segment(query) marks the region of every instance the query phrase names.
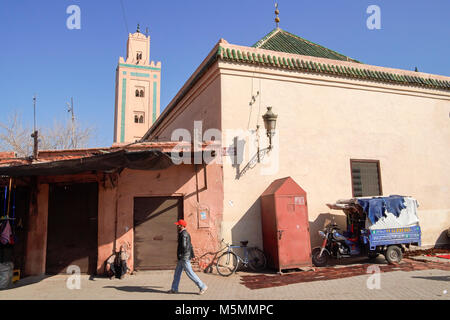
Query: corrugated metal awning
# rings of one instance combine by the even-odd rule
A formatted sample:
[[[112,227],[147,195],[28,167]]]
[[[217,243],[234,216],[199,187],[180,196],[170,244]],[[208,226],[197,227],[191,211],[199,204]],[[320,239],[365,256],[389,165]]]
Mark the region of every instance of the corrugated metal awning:
[[[132,151],[122,150],[113,152],[74,159],[54,161],[39,162],[23,165],[15,165],[0,167],[0,175],[13,177],[26,176],[51,175],[76,174],[89,171],[109,171],[126,168],[138,170],[158,170],[170,167],[173,163],[171,159],[167,154],[157,150]]]

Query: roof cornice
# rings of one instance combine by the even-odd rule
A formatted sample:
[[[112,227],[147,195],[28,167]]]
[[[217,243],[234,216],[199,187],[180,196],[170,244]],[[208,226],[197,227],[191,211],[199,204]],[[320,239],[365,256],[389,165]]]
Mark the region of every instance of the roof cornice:
[[[256,65],[281,69],[287,69],[299,72],[318,73],[338,76],[356,79],[360,79],[381,82],[445,90],[450,92],[450,78],[448,77],[398,69],[374,66],[350,61],[342,61],[338,60],[293,54],[251,47],[239,46],[228,44],[220,44],[216,55],[218,59],[225,61]]]

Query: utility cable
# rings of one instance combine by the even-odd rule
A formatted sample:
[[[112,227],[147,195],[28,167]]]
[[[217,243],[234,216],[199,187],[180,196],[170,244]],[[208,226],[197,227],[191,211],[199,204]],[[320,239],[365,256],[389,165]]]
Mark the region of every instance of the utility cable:
[[[127,33],[128,34],[129,34],[128,25],[126,18],[125,10],[123,2],[123,0],[120,0],[121,7],[123,15],[123,17]]]

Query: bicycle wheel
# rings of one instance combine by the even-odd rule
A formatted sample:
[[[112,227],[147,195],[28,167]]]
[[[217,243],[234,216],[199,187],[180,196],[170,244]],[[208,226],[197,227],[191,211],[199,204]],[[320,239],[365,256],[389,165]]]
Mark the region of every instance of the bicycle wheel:
[[[218,273],[223,276],[229,276],[235,272],[238,266],[238,260],[236,254],[232,252],[225,252],[218,258],[216,266]]]
[[[266,257],[263,251],[255,247],[254,248],[250,248],[248,252],[248,260],[249,258],[248,264],[251,269],[255,271],[259,271],[263,270],[266,266],[267,260],[266,262]]]

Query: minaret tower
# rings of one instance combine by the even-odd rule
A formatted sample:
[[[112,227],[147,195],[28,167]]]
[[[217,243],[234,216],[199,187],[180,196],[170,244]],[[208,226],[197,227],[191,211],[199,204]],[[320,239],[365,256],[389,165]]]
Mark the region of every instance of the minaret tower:
[[[120,56],[118,65],[116,69],[116,79],[114,143],[125,143],[134,142],[142,137],[156,120],[160,113],[160,94],[161,72],[161,62],[154,63],[150,58],[150,37],[141,33],[138,23],[136,32],[128,36],[126,60]]]

